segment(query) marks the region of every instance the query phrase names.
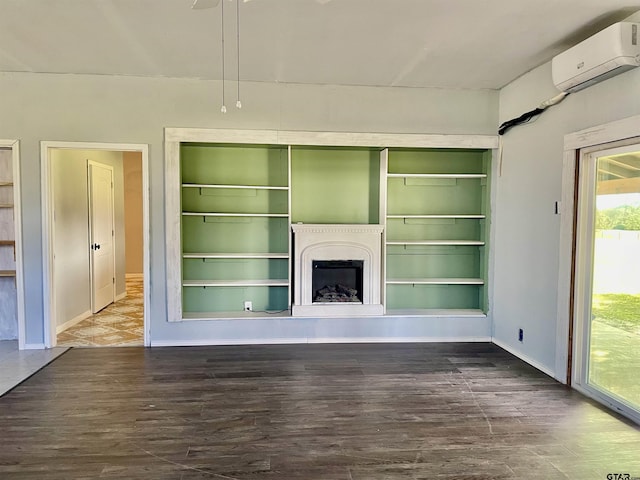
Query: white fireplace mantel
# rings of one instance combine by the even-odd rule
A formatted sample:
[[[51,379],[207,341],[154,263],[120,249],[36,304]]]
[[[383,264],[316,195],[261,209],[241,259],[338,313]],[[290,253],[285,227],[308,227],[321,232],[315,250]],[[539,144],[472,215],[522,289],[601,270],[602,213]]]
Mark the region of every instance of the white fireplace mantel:
[[[292,224],[294,236],[294,301],[292,307],[292,316],[324,317],[350,315],[348,316],[371,316],[385,314],[381,300],[382,264],[381,254],[382,250],[382,234],[384,227],[380,225],[354,224]],[[363,260],[363,282],[362,303],[314,303],[312,288],[312,264],[313,260]]]

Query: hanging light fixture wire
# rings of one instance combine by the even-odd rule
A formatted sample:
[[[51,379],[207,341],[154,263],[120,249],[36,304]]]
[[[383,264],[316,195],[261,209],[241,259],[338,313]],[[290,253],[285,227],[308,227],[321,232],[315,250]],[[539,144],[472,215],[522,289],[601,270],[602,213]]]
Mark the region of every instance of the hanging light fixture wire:
[[[224,0],[221,3],[221,37],[222,59],[222,101],[221,112],[226,114],[227,110],[225,104],[225,59],[224,36],[225,38],[224,31]]]
[[[238,109],[242,108],[240,97],[240,4],[241,0],[236,0],[236,19],[237,49],[237,97],[236,106]]]

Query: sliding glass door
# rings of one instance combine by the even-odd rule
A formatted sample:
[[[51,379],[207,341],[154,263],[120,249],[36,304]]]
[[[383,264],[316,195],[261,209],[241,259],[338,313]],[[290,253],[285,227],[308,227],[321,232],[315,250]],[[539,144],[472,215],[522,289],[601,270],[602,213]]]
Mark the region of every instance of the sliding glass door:
[[[576,365],[574,383],[588,393],[617,408],[630,416],[640,418],[640,144],[584,153],[580,166],[575,305],[576,319]]]

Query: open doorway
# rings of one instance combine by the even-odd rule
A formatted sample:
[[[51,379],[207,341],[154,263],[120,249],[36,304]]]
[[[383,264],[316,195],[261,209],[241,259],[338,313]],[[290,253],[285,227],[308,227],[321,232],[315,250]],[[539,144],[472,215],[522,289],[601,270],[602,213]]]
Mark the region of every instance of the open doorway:
[[[45,217],[45,269],[46,275],[45,296],[49,301],[46,311],[45,330],[49,346],[140,346],[148,344],[147,300],[148,256],[148,210],[147,147],[138,145],[65,143],[43,142],[43,197]]]

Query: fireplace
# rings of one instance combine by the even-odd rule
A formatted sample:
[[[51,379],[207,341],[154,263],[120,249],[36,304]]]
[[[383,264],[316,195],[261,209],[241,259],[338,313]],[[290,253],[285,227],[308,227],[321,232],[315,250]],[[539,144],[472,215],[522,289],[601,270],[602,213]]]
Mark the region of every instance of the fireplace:
[[[314,303],[362,303],[363,266],[365,261],[359,260],[314,260],[312,263],[312,294]]]
[[[293,224],[292,228],[294,236],[294,296],[291,315],[312,317],[343,316],[382,315],[384,310],[381,300],[382,263],[381,258],[383,226],[379,225],[349,225]]]

